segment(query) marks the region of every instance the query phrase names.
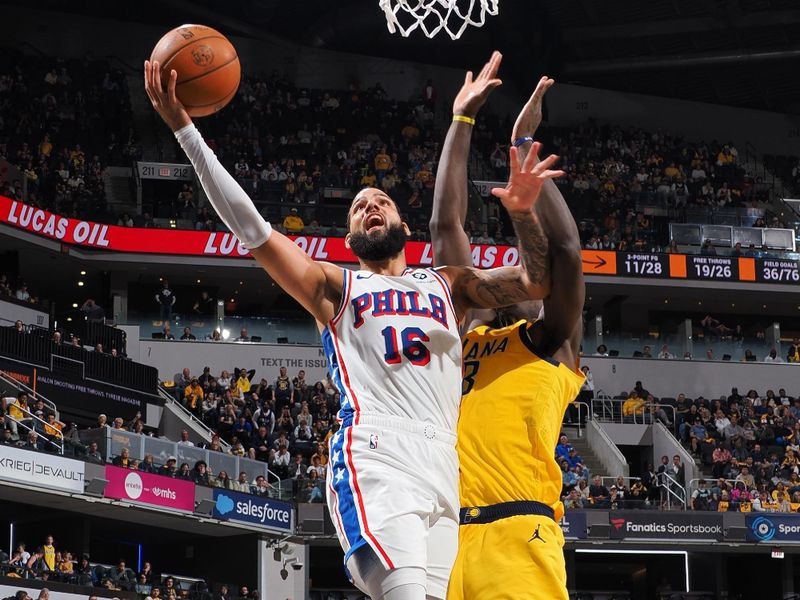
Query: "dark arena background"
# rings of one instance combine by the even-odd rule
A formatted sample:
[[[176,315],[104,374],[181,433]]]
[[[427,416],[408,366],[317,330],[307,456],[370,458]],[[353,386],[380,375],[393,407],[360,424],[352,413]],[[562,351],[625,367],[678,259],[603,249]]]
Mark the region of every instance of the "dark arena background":
[[[430,40],[419,28],[406,37],[390,32],[378,0],[119,1],[0,1],[0,397],[0,597],[81,600],[88,597],[159,600],[335,600],[364,598],[345,578],[340,547],[325,502],[329,438],[340,398],[327,375],[328,360],[313,320],[266,275],[216,216],[193,169],[143,91],[143,63],[162,34],[184,23],[203,23],[225,34],[237,51],[243,76],[231,104],[196,123],[207,141],[268,221],[314,258],[352,267],[356,261],[344,242],[350,201],[365,186],[379,186],[391,195],[412,232],[406,248],[410,266],[432,265],[429,222],[439,157],[465,70],[478,71],[495,49],[503,53],[499,87],[478,114],[469,159],[469,207],[466,224],[476,267],[516,264],[518,257],[512,224],[490,189],[507,182],[509,138],[516,115],[543,74],[554,77],[536,137],[567,174],[556,181],[579,227],[586,288],[581,364],[588,380],[563,419],[562,439],[552,449],[562,469],[567,586],[571,599],[800,599],[800,146],[800,4],[787,0],[499,0],[499,12],[454,40],[443,30]]]

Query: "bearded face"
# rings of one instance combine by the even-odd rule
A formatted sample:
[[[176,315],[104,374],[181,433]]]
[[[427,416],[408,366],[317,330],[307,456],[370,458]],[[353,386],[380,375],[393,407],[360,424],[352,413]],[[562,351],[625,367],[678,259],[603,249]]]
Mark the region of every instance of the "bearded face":
[[[402,224],[393,224],[380,231],[369,233],[351,233],[349,239],[351,250],[359,259],[369,262],[382,261],[397,256],[405,247],[407,235]]]
[[[383,192],[375,188],[367,188],[358,194],[354,200],[348,215],[349,234],[346,239],[347,244],[359,259],[369,262],[383,261],[396,256],[403,251],[409,232],[407,225],[402,222],[395,202]]]

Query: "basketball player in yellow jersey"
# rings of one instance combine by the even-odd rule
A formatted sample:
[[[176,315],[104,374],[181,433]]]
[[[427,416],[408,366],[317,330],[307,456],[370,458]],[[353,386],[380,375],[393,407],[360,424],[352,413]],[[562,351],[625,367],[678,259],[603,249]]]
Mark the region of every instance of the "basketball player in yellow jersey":
[[[560,471],[553,456],[566,406],[576,398],[584,379],[576,364],[582,331],[582,310],[585,292],[577,227],[556,185],[548,181],[533,209],[542,231],[539,253],[551,283],[551,295],[542,303],[528,302],[475,315],[463,340],[463,394],[457,435],[460,464],[461,519],[458,554],[449,584],[448,600],[568,600],[562,533],[558,521],[563,514]],[[466,169],[472,123],[479,109],[494,86],[501,57],[496,53],[473,82],[469,75],[453,106],[455,118],[446,138],[436,183],[431,231],[436,264],[472,264],[470,246],[463,228],[467,208]],[[553,81],[543,77],[516,121],[511,144],[522,155],[540,150],[531,137],[541,121],[541,99]],[[518,159],[512,161],[511,181],[515,180]],[[493,190],[493,194],[502,198],[508,190]]]

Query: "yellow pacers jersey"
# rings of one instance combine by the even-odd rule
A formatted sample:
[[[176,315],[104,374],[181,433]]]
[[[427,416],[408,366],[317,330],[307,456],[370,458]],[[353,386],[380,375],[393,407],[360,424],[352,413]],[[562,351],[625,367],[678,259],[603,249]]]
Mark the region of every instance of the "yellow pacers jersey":
[[[557,521],[564,514],[560,498],[562,483],[561,471],[554,458],[563,416],[568,404],[575,399],[584,381],[584,376],[566,365],[536,354],[529,335],[542,323],[520,321],[501,330],[482,326],[467,333],[463,339],[463,359],[464,373],[457,441],[460,463],[460,493],[462,506],[482,506],[511,501],[535,500],[553,507]]]

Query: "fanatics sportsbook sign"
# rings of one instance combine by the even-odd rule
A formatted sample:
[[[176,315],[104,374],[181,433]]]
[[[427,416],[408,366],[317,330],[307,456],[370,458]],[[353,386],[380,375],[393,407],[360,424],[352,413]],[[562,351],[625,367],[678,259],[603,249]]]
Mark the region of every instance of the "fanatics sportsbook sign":
[[[84,462],[64,458],[60,456],[0,445],[0,479],[17,482],[40,487],[80,493],[84,492]]]
[[[649,511],[609,511],[610,539],[648,539],[671,540],[704,540],[713,541],[722,540],[724,536],[721,513],[694,513],[686,511],[676,511],[676,513]]]

